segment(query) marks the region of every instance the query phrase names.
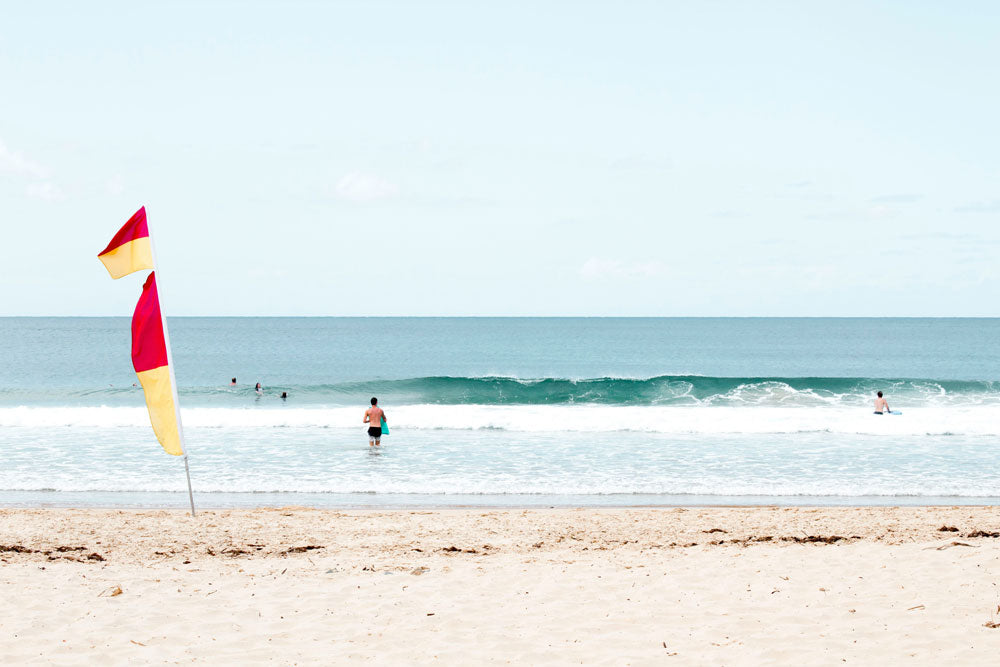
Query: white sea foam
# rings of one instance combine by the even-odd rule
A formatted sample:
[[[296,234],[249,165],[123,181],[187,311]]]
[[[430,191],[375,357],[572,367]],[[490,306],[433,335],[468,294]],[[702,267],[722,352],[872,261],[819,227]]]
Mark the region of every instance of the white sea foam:
[[[339,477],[322,480],[281,476],[229,478],[203,475],[197,481],[196,494],[217,493],[288,493],[353,495],[368,494],[413,494],[438,496],[529,495],[571,496],[594,495],[644,495],[677,496],[690,495],[746,497],[811,497],[820,496],[856,498],[884,496],[907,497],[1000,497],[1000,483],[979,480],[968,482],[935,480],[931,482],[910,479],[900,482],[878,483],[870,480],[854,483],[828,478],[810,481],[697,479],[671,482],[660,480],[623,481],[602,479],[570,479],[565,476],[503,479],[492,477],[480,480],[447,475],[430,478],[419,476],[404,480],[381,480],[365,484]],[[119,468],[113,474],[64,476],[30,475],[11,484],[0,475],[0,491],[41,491],[94,493],[107,492],[176,493],[184,491],[183,484],[176,476],[141,477],[127,474]]]
[[[387,408],[391,428],[398,430],[489,429],[531,433],[634,431],[671,434],[748,434],[820,432],[883,435],[1000,435],[1000,407],[922,407],[905,410],[904,415],[873,415],[869,407],[825,407],[587,406],[558,405],[552,406],[413,405]],[[344,429],[361,427],[362,410],[355,408],[192,408],[182,410],[185,427],[209,429],[284,428],[317,429]],[[70,427],[107,428],[148,426],[148,415],[143,407],[0,407],[0,427]]]

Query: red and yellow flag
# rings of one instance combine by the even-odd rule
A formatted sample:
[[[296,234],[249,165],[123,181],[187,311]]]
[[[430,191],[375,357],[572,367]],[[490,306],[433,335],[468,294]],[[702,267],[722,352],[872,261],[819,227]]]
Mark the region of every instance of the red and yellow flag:
[[[132,319],[132,362],[144,391],[152,427],[157,438],[167,453],[173,455],[183,455],[184,451],[181,444],[165,337],[154,272],[146,280]]]
[[[155,435],[167,453],[173,455],[184,455],[182,446],[167,344],[154,273],[150,272],[132,318],[132,362],[144,391],[151,422]],[[114,280],[139,270],[154,269],[154,265],[145,208],[141,207],[117,233],[107,247],[98,256]]]
[[[151,245],[149,237],[145,208],[141,207],[123,226],[108,245],[98,256],[114,280],[139,270],[150,270],[154,268]]]

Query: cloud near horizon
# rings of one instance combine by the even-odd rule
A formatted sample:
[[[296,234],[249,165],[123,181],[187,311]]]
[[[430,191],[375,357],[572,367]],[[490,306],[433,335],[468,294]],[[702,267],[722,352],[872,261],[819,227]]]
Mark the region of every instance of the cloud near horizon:
[[[58,186],[51,182],[30,183],[25,190],[27,196],[34,199],[53,202],[62,201],[66,198],[64,193]]]
[[[30,176],[43,179],[48,177],[48,170],[44,167],[36,162],[25,157],[23,153],[9,149],[4,142],[0,139],[0,171]]]
[[[587,260],[580,269],[580,276],[588,280],[653,278],[662,275],[666,269],[665,265],[657,261],[635,262],[627,262],[593,257]]]
[[[370,202],[389,199],[397,195],[398,189],[394,184],[376,175],[359,172],[352,172],[341,177],[334,187],[333,193],[339,199],[356,202]]]

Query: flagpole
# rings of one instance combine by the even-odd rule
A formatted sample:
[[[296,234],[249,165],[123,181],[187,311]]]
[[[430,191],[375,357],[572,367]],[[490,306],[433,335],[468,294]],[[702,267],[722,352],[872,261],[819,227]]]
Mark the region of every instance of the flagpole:
[[[170,380],[180,443],[183,455],[191,512],[191,516],[195,517],[195,508],[189,468],[188,457],[183,428],[173,361],[166,317],[162,302],[162,293],[160,289],[162,282],[158,274],[156,280],[160,314],[166,352]],[[152,231],[148,229],[148,222],[147,229],[153,262],[154,273],[159,274],[157,258]]]

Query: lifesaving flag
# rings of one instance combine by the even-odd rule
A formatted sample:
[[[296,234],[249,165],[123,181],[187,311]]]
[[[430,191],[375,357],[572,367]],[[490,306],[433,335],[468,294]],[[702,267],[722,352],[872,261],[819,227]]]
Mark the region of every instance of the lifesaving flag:
[[[170,352],[167,324],[162,314],[158,294],[152,244],[147,224],[145,207],[141,207],[117,233],[107,247],[98,256],[114,280],[139,270],[152,269],[144,284],[142,293],[136,306],[131,323],[132,343],[131,355],[134,369],[143,388],[151,423],[157,439],[168,454],[183,457],[192,517],[196,515],[188,463],[188,457],[183,446],[181,422]]]
[[[151,422],[155,435],[167,453],[173,455],[184,455],[180,439],[175,401],[161,313],[154,272],[146,280],[132,319],[132,363],[144,391]]]
[[[125,224],[117,233],[109,244],[98,256],[114,280],[139,270],[155,269],[147,224],[145,207],[141,207]]]

